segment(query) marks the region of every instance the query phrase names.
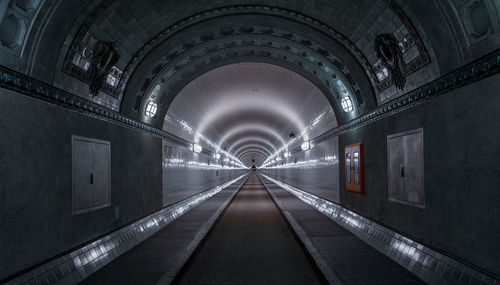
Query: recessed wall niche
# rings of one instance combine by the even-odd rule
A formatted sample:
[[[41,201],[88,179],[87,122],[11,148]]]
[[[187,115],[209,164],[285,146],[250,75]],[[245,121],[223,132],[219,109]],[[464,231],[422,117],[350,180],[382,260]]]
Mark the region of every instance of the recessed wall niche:
[[[29,30],[36,15],[37,9],[43,4],[43,0],[0,0],[0,49],[8,51],[10,53],[20,56],[24,47]]]
[[[490,13],[489,13],[487,5],[495,5],[487,0],[454,0],[455,7],[462,21],[469,45],[471,46],[489,37],[494,34],[494,30]]]

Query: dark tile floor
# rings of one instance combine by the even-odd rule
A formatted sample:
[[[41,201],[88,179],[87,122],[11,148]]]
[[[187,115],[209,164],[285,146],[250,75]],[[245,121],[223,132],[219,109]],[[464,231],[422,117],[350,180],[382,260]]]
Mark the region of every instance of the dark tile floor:
[[[175,283],[180,284],[320,284],[326,282],[314,266],[294,236],[280,212],[265,189],[256,176],[252,175],[228,207],[200,247],[195,253]]]
[[[330,268],[344,284],[354,285],[385,284],[425,284],[420,279],[384,255],[380,253],[346,230],[299,199],[288,192],[269,181],[266,181],[266,185],[280,203],[291,215],[300,226],[311,241],[321,257],[325,260]]]
[[[220,192],[171,223],[148,239],[132,249],[84,280],[81,284],[155,284],[170,271],[174,268],[180,268],[185,260],[181,258],[202,228],[206,226],[212,216],[216,213],[238,188],[241,182],[237,182]]]
[[[174,281],[178,284],[319,284],[326,281],[295,237],[286,221],[257,177],[253,174],[243,186],[206,236]],[[422,284],[423,282],[399,265],[366,244],[331,220],[276,185],[265,182],[279,203],[293,218],[311,241],[321,257],[344,284]],[[211,217],[213,219],[238,188],[232,185],[187,213],[145,241],[86,279],[82,284],[156,284],[160,281],[170,282],[174,276],[172,268],[180,269],[187,257],[181,258],[191,253],[193,241],[199,238],[200,229],[209,227]]]

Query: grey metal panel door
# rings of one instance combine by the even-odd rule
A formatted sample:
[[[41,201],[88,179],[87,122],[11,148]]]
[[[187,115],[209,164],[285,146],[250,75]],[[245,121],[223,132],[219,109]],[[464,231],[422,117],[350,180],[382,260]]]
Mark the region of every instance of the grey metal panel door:
[[[421,204],[423,205],[425,201],[424,192],[424,182],[423,171],[424,167],[423,144],[423,133],[421,130],[418,132],[404,136],[404,151],[405,177],[406,201],[414,203]]]
[[[403,137],[401,136],[394,137],[388,137],[387,141],[388,163],[388,184],[389,199],[392,200],[396,199],[397,200],[403,201],[405,198],[404,158]]]
[[[110,146],[111,142],[74,136],[73,135],[72,139],[73,155],[72,153],[73,174],[72,205],[73,214],[77,214],[108,206],[111,204],[111,183],[110,179],[111,175]]]
[[[110,194],[110,144],[94,143],[95,149],[93,160],[93,169],[94,179],[93,183],[94,197],[94,207],[109,205],[111,200]]]
[[[93,169],[93,160],[94,146],[86,141],[80,140],[73,140],[73,189],[72,193],[73,195],[72,200],[73,208],[73,212],[81,211],[92,207],[94,199],[93,194],[91,180],[91,176]]]

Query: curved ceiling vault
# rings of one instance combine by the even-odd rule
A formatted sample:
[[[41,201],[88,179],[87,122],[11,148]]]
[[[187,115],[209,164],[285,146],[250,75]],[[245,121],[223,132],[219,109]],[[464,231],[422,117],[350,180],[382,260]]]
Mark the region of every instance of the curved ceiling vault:
[[[251,166],[252,158],[257,166],[262,164],[266,158],[280,151],[286,151],[299,145],[302,141],[311,139],[310,134],[319,134],[336,126],[335,116],[328,117],[323,114],[334,113],[327,96],[332,96],[325,94],[309,80],[290,70],[279,66],[266,63],[243,62],[223,66],[208,72],[195,79],[183,88],[173,100],[166,115],[163,128],[167,131],[185,139],[199,144],[208,149],[217,150],[224,150],[234,155],[244,163]],[[300,140],[290,143],[290,131],[300,136]]]
[[[342,122],[350,120],[376,105],[374,92],[376,79],[373,69],[362,53],[343,36],[322,23],[292,11],[263,6],[237,6],[211,10],[188,18],[166,29],[142,48],[124,70],[119,89],[120,96],[124,96],[120,112],[156,126],[161,126],[161,121],[174,99],[184,87],[199,76],[216,68],[229,64],[241,62],[263,62],[281,66],[294,71],[306,78],[319,88],[326,96],[327,100],[335,111],[337,121]],[[341,100],[348,95],[357,108],[348,113],[341,111]],[[158,116],[149,119],[144,112],[149,101],[158,105]],[[288,113],[288,119],[299,125],[299,120]],[[275,112],[286,112],[288,109],[279,109]],[[211,123],[208,117],[205,128]],[[267,104],[261,108],[270,108]]]
[[[349,121],[371,110],[389,95],[379,95],[395,83],[390,79],[380,79],[373,39],[380,33],[400,33],[401,40],[412,39],[416,56],[404,72],[408,74],[429,63],[429,57],[416,30],[400,7],[392,1],[381,0],[365,1],[318,1],[310,7],[301,1],[272,0],[260,5],[257,1],[237,0],[224,4],[218,1],[203,3],[189,0],[172,5],[171,1],[144,0],[140,3],[130,0],[93,0],[87,12],[81,15],[66,40],[73,43],[62,48],[59,69],[67,74],[58,77],[68,79],[68,74],[83,81],[87,80],[74,61],[101,41],[113,41],[120,56],[115,66],[119,77],[105,93],[111,96],[104,100],[98,96],[92,100],[119,109],[122,114],[165,130],[213,151],[224,150],[245,158],[246,163],[254,159],[258,165],[271,155],[298,147],[302,141],[311,139],[336,126]],[[353,109],[343,110],[342,102],[352,102]],[[298,140],[290,142],[289,133],[295,133]],[[154,106],[155,113],[147,111],[149,107]],[[132,19],[124,24],[118,19]]]

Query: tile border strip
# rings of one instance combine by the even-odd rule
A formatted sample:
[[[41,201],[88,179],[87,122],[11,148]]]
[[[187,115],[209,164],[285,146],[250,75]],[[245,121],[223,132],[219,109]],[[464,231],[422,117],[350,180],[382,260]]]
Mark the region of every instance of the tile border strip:
[[[496,279],[495,277],[479,271],[465,264],[460,261],[440,253],[370,220],[351,211],[339,205],[292,186],[263,174],[259,174],[265,178],[283,189],[284,189],[323,214],[377,250],[402,266],[429,284],[477,284],[500,285],[500,279]]]
[[[421,104],[429,100],[493,75],[500,73],[500,48],[493,52],[429,83],[372,110],[344,124],[332,129],[313,139],[312,143],[317,144],[345,132],[371,123]],[[187,147],[191,147],[191,143],[165,131],[126,116],[100,105],[43,82],[0,65],[0,87],[21,93],[25,95],[70,109],[107,119],[111,121],[159,136],[171,142]],[[290,151],[294,153],[301,151],[300,146]],[[203,153],[211,155],[211,151],[203,149]]]
[[[143,131],[159,136],[168,141],[187,147],[191,147],[192,143],[158,128],[123,115],[115,111],[75,95],[46,83],[40,81],[33,78],[10,69],[4,66],[0,65],[0,87],[6,89],[13,91],[18,92],[27,96],[60,106],[68,109],[81,112],[91,116],[97,116],[119,124]]]
[[[103,267],[124,253],[148,238],[190,210],[218,193],[224,189],[245,178],[249,174],[244,174],[232,180],[195,195],[168,207],[162,209],[129,225],[119,229],[108,235],[90,243],[80,248],[25,273],[5,283],[5,285],[18,284],[52,284],[56,283],[67,284],[76,284]],[[245,180],[236,186],[241,187]]]
[[[432,99],[448,93],[454,90],[468,85],[494,75],[500,73],[500,48],[481,58],[416,89],[407,93],[372,110],[342,125],[336,127],[326,132],[311,140],[312,144],[317,144],[327,140],[340,134],[345,133],[355,128],[361,127],[403,111],[415,107]],[[294,153],[302,151],[300,146],[290,151]]]

